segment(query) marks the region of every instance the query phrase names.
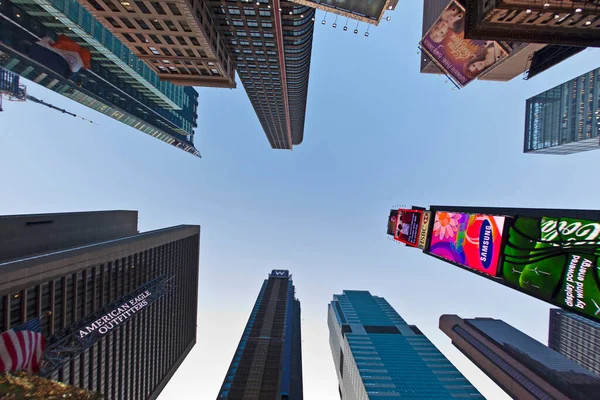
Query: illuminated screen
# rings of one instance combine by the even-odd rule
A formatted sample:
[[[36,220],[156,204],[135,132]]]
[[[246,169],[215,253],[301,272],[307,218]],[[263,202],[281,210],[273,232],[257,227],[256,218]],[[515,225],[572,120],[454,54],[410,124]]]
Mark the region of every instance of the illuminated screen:
[[[396,220],[396,229],[394,233],[394,239],[410,246],[417,247],[420,232],[422,217],[422,211],[420,210],[399,209]]]
[[[597,267],[600,254],[600,222],[566,218],[534,218],[516,217],[509,230],[507,242],[504,249],[504,259],[501,267],[504,281],[534,296],[562,307],[579,311],[600,321],[600,271]]]
[[[502,235],[505,221],[504,217],[493,216],[481,214],[467,214],[438,211],[436,213],[430,242],[429,253],[458,264],[484,273],[493,276],[498,275],[498,262],[501,251]]]
[[[496,41],[473,40],[464,38],[464,19],[465,13],[464,8],[452,0],[438,19],[424,36],[420,44],[424,52],[447,74],[461,87],[466,85],[497,62],[505,58],[507,54]]]
[[[314,0],[313,2],[321,5],[327,7],[335,8],[345,12],[361,15],[375,20],[379,20],[386,2],[385,0]]]

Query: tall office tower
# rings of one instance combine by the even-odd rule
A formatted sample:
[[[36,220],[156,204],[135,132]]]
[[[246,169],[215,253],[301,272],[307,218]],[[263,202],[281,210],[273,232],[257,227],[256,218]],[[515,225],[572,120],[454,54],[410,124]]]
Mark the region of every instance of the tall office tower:
[[[137,212],[129,211],[101,212],[7,216],[0,219],[0,333],[41,315],[41,327],[47,344],[40,375],[88,390],[99,392],[107,399],[156,399],[196,342],[199,246],[200,227],[184,225],[142,233],[137,231]]]
[[[137,57],[75,0],[54,1],[36,0],[0,1],[0,67],[16,73],[70,99],[93,109],[149,135],[199,157],[199,152],[194,146],[194,129],[197,125],[198,93],[192,88],[177,86],[160,80],[157,74]],[[63,33],[92,52],[91,69],[81,69],[76,76],[78,83],[65,77],[30,55],[33,44],[45,36],[54,37]]]
[[[600,67],[528,99],[526,103],[526,115],[524,149],[524,153],[557,154],[570,154],[599,148],[600,118]]]
[[[570,359],[598,375],[600,375],[600,323],[586,319],[576,314],[564,311],[560,309],[551,309],[550,314],[549,335],[548,344],[550,348]]]
[[[442,315],[440,319],[440,329],[452,339],[452,343],[513,398],[524,400],[588,400],[596,398],[600,392],[600,380],[591,372],[502,321],[488,318],[462,319],[455,315]]]
[[[371,295],[369,291],[352,291],[346,290],[340,295],[334,295],[333,300],[328,306],[329,340],[339,384],[339,392],[342,400],[390,399],[394,398],[415,399],[453,399],[460,398],[485,399],[470,383],[421,332],[416,326],[407,324],[384,298]]]
[[[508,52],[507,57],[493,64],[476,78],[480,80],[499,81],[508,81],[525,73],[527,79],[531,78],[585,49],[585,47],[555,45],[543,43],[530,43],[525,41],[521,43],[513,41],[503,41],[502,45]],[[453,1],[449,0],[424,0],[422,34],[423,38],[436,23],[444,10]],[[435,63],[429,55],[422,53],[420,64],[420,73],[442,74],[447,73]],[[464,6],[464,0],[458,0],[460,4]],[[469,17],[469,9],[465,14]]]
[[[303,138],[314,23],[315,9],[283,0],[234,1],[226,0],[209,0],[208,4],[212,10],[212,15],[233,57],[239,77],[245,89],[272,148],[277,149],[291,149],[302,142]]]
[[[292,281],[292,277],[287,270],[273,270],[263,283],[256,301],[217,398],[221,400],[303,400],[302,371],[300,302],[295,297],[295,288]]]
[[[207,86],[231,88],[236,87],[234,65],[222,39],[215,26],[205,1],[201,0],[173,0],[166,2],[146,0],[138,1],[80,0],[81,4],[122,42],[137,57],[145,62],[161,79],[180,85],[191,86]]]
[[[598,2],[594,0],[547,0],[543,1],[529,0],[500,0],[489,3],[483,0],[464,0],[467,11],[465,29],[466,37],[471,39],[490,40],[518,41],[522,42],[579,46],[600,46],[600,37],[599,33],[600,23]]]

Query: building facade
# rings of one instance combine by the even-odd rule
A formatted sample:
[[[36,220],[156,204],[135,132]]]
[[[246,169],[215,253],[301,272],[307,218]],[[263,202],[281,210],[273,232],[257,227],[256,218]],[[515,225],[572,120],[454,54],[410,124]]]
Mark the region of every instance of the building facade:
[[[158,75],[139,59],[75,0],[55,0],[50,2],[39,0],[0,1],[0,11],[4,16],[0,21],[0,66],[81,104],[91,108],[151,136],[199,157],[199,152],[194,146],[194,129],[197,125],[198,94],[193,88],[177,86],[159,79]],[[55,37],[60,34],[65,34],[82,46],[89,48],[92,54],[91,70],[79,70],[78,76],[81,86],[27,56],[30,46],[44,36]]]
[[[570,313],[560,309],[550,309],[549,335],[548,344],[550,348],[570,359],[591,371],[597,375],[600,375],[600,323],[584,318],[576,314]]]
[[[600,145],[600,68],[591,71],[528,99],[526,103],[526,114],[524,148],[524,153],[555,154],[570,154],[578,152],[598,149]]]
[[[256,301],[217,398],[219,400],[261,400],[265,399],[288,400],[303,400],[300,302],[295,296],[295,288],[288,270],[273,270],[263,283]]]
[[[341,400],[357,400],[401,398],[410,399],[453,399],[460,398],[485,399],[438,349],[429,340],[416,326],[407,324],[384,298],[371,295],[368,291],[351,291],[345,290],[342,294],[333,296],[333,300],[328,306],[329,340],[339,384],[339,391]]]
[[[42,315],[41,324],[47,345],[40,375],[102,394],[107,399],[156,399],[196,342],[197,302],[199,250],[199,227],[185,225],[137,234],[137,224],[132,222],[137,212],[117,212],[33,215],[0,218],[0,222],[24,225],[15,234],[17,240],[28,240],[29,236],[46,237],[51,226],[57,236],[65,235],[62,243],[55,242],[49,251],[30,255],[23,253],[17,258],[0,262],[0,332]],[[90,243],[92,237],[102,237],[102,241]],[[99,217],[106,217],[106,225],[99,221]]]
[[[208,0],[214,20],[233,57],[237,72],[272,148],[291,150],[293,146],[301,143],[303,139],[314,24],[315,9],[284,0],[233,1],[225,0]]]
[[[164,2],[146,0],[126,2],[115,2],[108,0],[81,0],[80,3],[99,21],[108,29],[139,59],[143,60],[161,79],[178,85],[193,86],[208,86],[228,88],[235,88],[235,72],[231,56],[214,24],[206,2],[199,0],[175,0]]]
[[[600,390],[600,380],[591,372],[502,321],[488,318],[462,319],[455,315],[442,315],[440,319],[440,329],[452,339],[452,343],[513,398],[532,400],[588,400],[596,397]]]
[[[492,1],[476,0],[465,0],[466,10],[465,37],[470,39],[510,41],[587,47],[592,46],[596,47],[600,46],[600,15],[597,1],[577,0],[566,1],[560,0],[547,0],[543,1],[529,0],[496,0]]]

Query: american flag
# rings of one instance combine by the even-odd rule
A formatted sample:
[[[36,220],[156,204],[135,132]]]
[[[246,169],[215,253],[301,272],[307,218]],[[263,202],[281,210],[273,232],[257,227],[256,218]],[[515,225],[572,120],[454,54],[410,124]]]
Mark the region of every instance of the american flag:
[[[39,372],[41,362],[45,347],[45,340],[41,332],[40,318],[36,318],[0,334],[0,372],[4,372],[20,370],[26,370],[30,373],[34,373]]]

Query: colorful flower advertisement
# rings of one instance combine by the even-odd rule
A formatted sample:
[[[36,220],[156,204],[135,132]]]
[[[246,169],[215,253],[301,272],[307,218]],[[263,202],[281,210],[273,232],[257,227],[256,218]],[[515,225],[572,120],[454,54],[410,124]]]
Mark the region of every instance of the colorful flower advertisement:
[[[506,52],[496,41],[473,40],[464,38],[464,27],[465,9],[455,1],[451,1],[438,19],[424,36],[420,43],[422,50],[447,74],[461,87],[469,83],[495,64],[508,56]]]
[[[468,214],[440,211],[436,211],[430,244],[429,253],[458,264],[484,273],[493,276],[498,276],[498,265],[502,242],[502,235],[505,221],[505,217],[477,214]]]
[[[421,226],[422,216],[423,211],[421,210],[399,209],[397,213],[396,222],[396,228],[394,234],[394,239],[410,246],[417,247],[418,243]]]
[[[504,249],[504,259],[502,265],[502,271],[505,282],[536,297],[561,307],[578,311],[594,318],[600,321],[600,272],[597,267],[600,254],[600,222],[567,218],[534,218],[516,217],[508,232],[508,239]]]

